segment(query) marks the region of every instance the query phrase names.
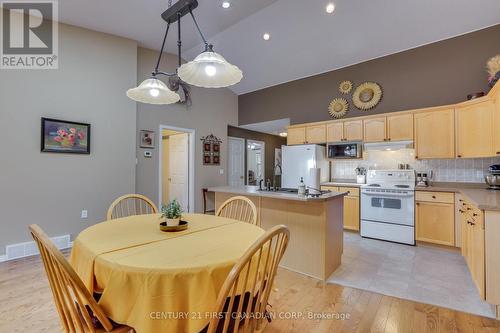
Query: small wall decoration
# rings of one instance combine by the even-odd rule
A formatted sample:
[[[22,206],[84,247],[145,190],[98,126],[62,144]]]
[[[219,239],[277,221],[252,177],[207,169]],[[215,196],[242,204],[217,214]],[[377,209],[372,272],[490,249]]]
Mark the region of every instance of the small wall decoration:
[[[90,124],[67,121],[47,118],[41,118],[41,152],[65,153],[80,154],[90,154]]]
[[[155,135],[154,131],[146,130],[140,130],[140,147],[143,148],[154,148],[155,140]]]
[[[354,90],[352,98],[354,104],[358,109],[363,110],[368,110],[374,108],[380,101],[382,97],[382,89],[380,85],[376,83],[372,82],[366,82],[361,84]]]
[[[344,98],[334,98],[331,102],[328,109],[329,109],[329,113],[333,118],[338,119],[343,117],[347,114],[349,106],[348,101]]]
[[[203,145],[203,165],[220,165],[220,145],[223,141],[212,134],[201,138]]]
[[[339,91],[343,94],[347,94],[351,92],[353,85],[351,81],[347,80],[342,82],[341,82],[339,86]]]

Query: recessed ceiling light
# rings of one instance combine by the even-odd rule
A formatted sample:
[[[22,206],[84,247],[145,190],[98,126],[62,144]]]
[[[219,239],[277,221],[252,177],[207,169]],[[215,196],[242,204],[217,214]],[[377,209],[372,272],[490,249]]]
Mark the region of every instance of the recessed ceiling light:
[[[326,12],[330,14],[334,12],[335,8],[335,7],[334,3],[328,3],[326,7]]]
[[[267,41],[268,40],[269,40],[271,36],[270,35],[269,33],[264,33],[262,37],[263,39]]]
[[[232,4],[228,1],[223,1],[222,3],[222,7],[225,9],[229,8],[231,5]]]
[[[279,136],[283,137],[287,137],[287,132],[281,132],[280,131]]]

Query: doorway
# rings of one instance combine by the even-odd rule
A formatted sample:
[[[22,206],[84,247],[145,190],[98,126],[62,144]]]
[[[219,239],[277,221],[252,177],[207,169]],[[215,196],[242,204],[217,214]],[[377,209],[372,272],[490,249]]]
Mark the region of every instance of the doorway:
[[[245,140],[242,138],[228,137],[228,180],[229,186],[241,186],[245,185]]]
[[[265,153],[265,144],[263,141],[251,140],[247,140],[247,171],[246,180],[248,185],[259,185],[260,180],[264,179]]]
[[[174,199],[178,201],[185,212],[192,212],[194,209],[194,130],[160,125],[161,140],[159,140],[159,201],[160,205],[166,204],[170,201]]]

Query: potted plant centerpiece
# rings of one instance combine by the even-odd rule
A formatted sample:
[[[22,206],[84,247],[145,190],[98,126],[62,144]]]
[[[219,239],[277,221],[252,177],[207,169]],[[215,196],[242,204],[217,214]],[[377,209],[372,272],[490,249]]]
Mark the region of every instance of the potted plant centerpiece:
[[[177,226],[179,225],[181,216],[183,211],[180,204],[176,199],[172,199],[167,205],[162,205],[161,210],[162,215],[161,216],[167,226],[171,227],[172,226]]]

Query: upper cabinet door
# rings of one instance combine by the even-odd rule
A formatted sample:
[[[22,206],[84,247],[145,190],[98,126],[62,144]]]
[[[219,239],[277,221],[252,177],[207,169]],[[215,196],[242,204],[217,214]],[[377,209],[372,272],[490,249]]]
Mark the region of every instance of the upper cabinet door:
[[[455,158],[455,141],[454,118],[454,108],[437,111],[431,111],[418,113],[414,114],[415,139],[416,157],[418,159],[443,158]]]
[[[287,137],[287,144],[290,145],[305,144],[306,142],[306,128],[304,127],[296,127],[294,128],[288,128]]]
[[[344,126],[342,122],[334,122],[336,123],[331,123],[327,124],[327,142],[333,143],[336,142],[340,142],[344,140]]]
[[[413,132],[414,134],[413,114],[403,114],[401,115],[387,116],[387,140],[392,141],[413,140],[414,138]]]
[[[306,129],[306,143],[311,144],[315,144],[326,143],[326,125],[322,124],[324,125],[319,125],[307,126]]]
[[[495,152],[494,150],[495,155],[500,156],[500,129],[498,128],[500,123],[500,83],[497,83],[496,90],[496,95],[494,95],[495,100],[494,101],[495,106],[494,117],[494,130],[495,137],[494,148]]]
[[[377,118],[368,119],[363,121],[364,127],[364,142],[377,142],[386,141],[386,117],[381,117]]]
[[[362,120],[355,120],[351,121],[345,121],[343,125],[344,127],[344,139],[347,141],[362,141],[363,139],[363,124]]]
[[[456,149],[458,158],[474,158],[494,156],[494,152],[494,104],[492,100],[487,100],[465,106],[456,108],[456,123],[457,145]]]

